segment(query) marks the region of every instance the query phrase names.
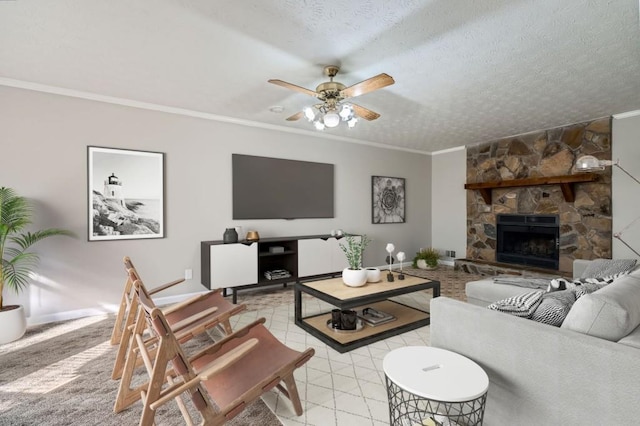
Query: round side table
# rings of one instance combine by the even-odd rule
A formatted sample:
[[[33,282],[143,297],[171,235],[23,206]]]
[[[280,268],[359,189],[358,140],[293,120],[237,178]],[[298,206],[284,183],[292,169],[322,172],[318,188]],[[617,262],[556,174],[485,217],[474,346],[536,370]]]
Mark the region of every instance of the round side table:
[[[489,381],[488,376],[480,366],[466,357],[444,349],[422,346],[410,346],[393,350],[385,356],[383,362],[389,403],[390,425],[427,425],[431,426],[442,425],[482,425],[486,400]]]

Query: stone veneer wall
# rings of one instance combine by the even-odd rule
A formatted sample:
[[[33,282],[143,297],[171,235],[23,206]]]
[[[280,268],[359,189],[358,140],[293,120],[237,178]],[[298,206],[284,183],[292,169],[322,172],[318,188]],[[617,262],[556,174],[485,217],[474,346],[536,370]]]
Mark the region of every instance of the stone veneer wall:
[[[612,223],[611,210],[611,168],[606,168],[597,182],[575,184],[575,203],[566,202],[558,185],[521,187],[493,189],[492,205],[486,205],[478,191],[472,190],[467,191],[467,259],[495,262],[496,234],[496,214],[502,213],[517,214],[558,214],[560,219],[560,271],[571,272],[573,259],[611,258]],[[596,120],[507,138],[467,147],[467,183],[502,181],[532,177],[568,175],[573,172],[576,159],[585,154],[593,155],[600,159],[611,159],[611,118]]]

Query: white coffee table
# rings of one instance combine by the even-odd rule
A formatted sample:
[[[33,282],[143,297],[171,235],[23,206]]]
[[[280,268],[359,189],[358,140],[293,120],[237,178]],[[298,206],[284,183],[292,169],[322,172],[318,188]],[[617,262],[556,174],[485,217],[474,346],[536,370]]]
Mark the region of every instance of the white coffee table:
[[[466,357],[444,349],[422,346],[411,346],[396,349],[387,354],[383,361],[383,369],[385,373],[389,403],[391,425],[448,425],[482,425],[487,392],[489,383],[488,376],[480,366]]]

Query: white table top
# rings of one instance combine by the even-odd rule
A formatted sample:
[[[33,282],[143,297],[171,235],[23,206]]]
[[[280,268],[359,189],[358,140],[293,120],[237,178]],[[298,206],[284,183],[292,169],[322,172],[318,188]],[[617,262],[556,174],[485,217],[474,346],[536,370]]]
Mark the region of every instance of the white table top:
[[[471,360],[463,356],[447,350],[424,346],[410,346],[396,349],[387,354],[383,361],[383,368],[386,376],[401,388],[417,396],[433,400],[448,402],[463,402],[478,398],[487,391],[489,383],[488,376],[480,366]]]

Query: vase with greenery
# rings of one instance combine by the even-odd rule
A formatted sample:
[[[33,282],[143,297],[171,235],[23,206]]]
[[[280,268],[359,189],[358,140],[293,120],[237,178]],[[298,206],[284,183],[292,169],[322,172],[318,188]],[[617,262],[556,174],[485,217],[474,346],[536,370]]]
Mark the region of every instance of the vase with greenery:
[[[37,254],[29,251],[29,248],[39,241],[52,236],[59,235],[72,236],[71,232],[62,229],[54,228],[30,232],[25,230],[31,223],[33,208],[27,199],[18,195],[12,188],[0,187],[0,253],[2,260],[0,264],[0,314],[23,308],[17,305],[7,306],[3,305],[3,296],[5,287],[19,293],[27,287],[32,274],[36,268],[39,258]],[[8,326],[7,322],[0,320],[2,327]],[[0,333],[0,344],[2,338]],[[21,333],[16,339],[22,336]]]
[[[416,253],[416,255],[413,260],[413,267],[424,269],[435,269],[438,265],[438,261],[441,257],[439,251],[433,248],[425,248],[427,249],[422,249]]]
[[[363,256],[364,250],[371,241],[366,235],[359,235],[345,234],[346,244],[341,243],[339,244],[346,257],[349,266],[343,270],[343,281],[347,286],[358,287],[367,283],[367,272],[362,266]]]

